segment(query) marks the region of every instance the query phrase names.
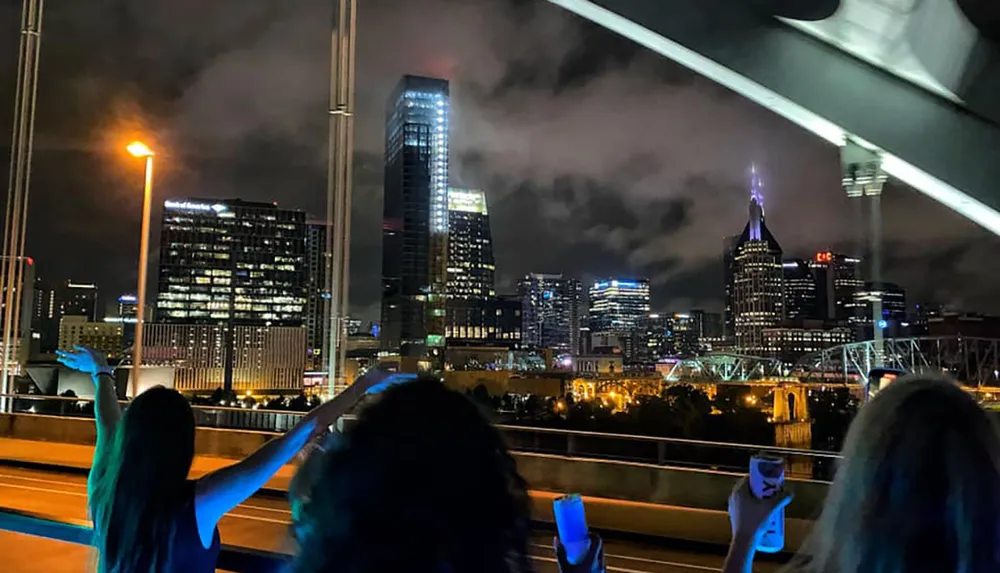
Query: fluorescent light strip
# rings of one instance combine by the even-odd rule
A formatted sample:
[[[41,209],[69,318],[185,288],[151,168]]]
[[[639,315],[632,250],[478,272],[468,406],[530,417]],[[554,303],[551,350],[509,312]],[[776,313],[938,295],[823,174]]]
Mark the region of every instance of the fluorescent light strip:
[[[588,0],[548,0],[552,3],[575,13],[666,57],[768,109],[834,145],[843,146],[849,133],[840,126],[796,103],[700,54]],[[883,154],[883,171],[994,233],[1000,236],[1000,213],[949,184],[929,174],[910,163],[863,140],[861,144]]]

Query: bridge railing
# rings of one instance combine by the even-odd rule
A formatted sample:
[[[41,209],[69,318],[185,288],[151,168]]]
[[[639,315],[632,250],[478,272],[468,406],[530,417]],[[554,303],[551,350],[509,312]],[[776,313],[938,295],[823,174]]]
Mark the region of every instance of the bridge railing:
[[[75,523],[36,514],[0,508],[0,530],[24,534],[69,544],[89,546],[92,541],[92,529]],[[276,573],[282,570],[288,559],[287,555],[246,548],[224,545],[221,550],[217,567],[221,570],[237,573]]]
[[[839,454],[831,452],[739,443],[561,429],[514,425],[497,425],[513,450],[581,458],[610,460],[719,471],[746,472],[751,455],[763,451],[785,457],[788,463],[787,469],[789,476],[826,481],[832,480]],[[249,430],[280,433],[292,427],[306,413],[291,411],[278,411],[244,408],[193,405],[199,426],[224,429]],[[40,414],[76,417],[93,417],[92,400],[87,399],[18,394],[7,396],[11,413]]]
[[[198,426],[224,429],[264,431],[269,432],[283,432],[294,426],[307,412],[288,410],[274,410],[192,404]],[[5,399],[8,413],[41,414],[68,417],[93,418],[94,399],[85,398],[23,394],[0,394],[0,398]],[[125,408],[129,401],[118,401]]]
[[[777,455],[786,459],[788,474],[793,477],[831,482],[840,454],[832,452],[774,446],[653,436],[558,429],[511,425],[498,425],[513,450],[571,457],[608,460],[741,473],[746,473],[751,456],[761,452]]]

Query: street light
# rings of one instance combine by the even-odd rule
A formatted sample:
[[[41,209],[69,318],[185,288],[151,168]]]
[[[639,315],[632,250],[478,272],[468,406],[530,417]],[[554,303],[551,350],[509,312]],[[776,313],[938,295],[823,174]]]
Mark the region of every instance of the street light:
[[[137,393],[142,357],[142,350],[146,293],[150,224],[150,219],[153,177],[153,161],[154,153],[147,145],[139,141],[134,141],[125,148],[134,157],[145,159],[145,170],[139,259],[137,298],[136,321],[133,350],[131,388],[133,398]]]

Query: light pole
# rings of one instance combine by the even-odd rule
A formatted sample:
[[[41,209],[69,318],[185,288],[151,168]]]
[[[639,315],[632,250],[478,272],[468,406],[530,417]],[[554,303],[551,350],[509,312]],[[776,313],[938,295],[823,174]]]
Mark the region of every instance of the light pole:
[[[133,397],[137,394],[142,357],[142,350],[146,296],[147,275],[153,174],[153,163],[154,153],[147,145],[138,141],[129,144],[126,149],[131,155],[145,160],[145,169],[143,199],[138,277],[136,320],[132,361],[131,393]]]

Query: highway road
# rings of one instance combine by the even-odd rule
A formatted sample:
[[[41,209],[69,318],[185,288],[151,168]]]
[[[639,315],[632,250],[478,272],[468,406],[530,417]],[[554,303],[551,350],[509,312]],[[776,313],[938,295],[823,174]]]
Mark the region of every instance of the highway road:
[[[78,474],[0,466],[0,507],[83,521],[86,517],[86,492],[85,477]],[[672,544],[654,544],[636,541],[609,539],[605,542],[609,571],[613,573],[706,573],[720,570],[723,556]],[[272,551],[291,552],[292,545],[287,536],[290,517],[287,503],[283,499],[261,495],[252,498],[225,517],[219,526],[224,544],[248,547]],[[80,573],[89,572],[93,554],[89,548],[7,532],[0,532],[0,562],[5,573]],[[532,540],[531,550],[538,573],[554,573],[558,571],[551,550],[552,532],[538,532]],[[764,573],[776,571],[779,565],[764,562],[757,571]]]

